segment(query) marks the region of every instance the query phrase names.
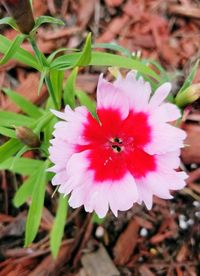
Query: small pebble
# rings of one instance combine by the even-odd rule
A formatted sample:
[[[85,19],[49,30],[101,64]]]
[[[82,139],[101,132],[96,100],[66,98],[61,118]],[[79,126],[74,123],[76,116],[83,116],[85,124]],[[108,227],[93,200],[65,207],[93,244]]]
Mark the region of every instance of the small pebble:
[[[197,207],[198,209],[200,206],[200,202],[198,201],[193,201],[193,206]]]
[[[145,237],[148,235],[148,232],[146,228],[142,228],[140,231],[140,236]]]
[[[188,226],[187,222],[183,220],[179,220],[179,224],[180,228],[184,230],[188,228]]]
[[[200,219],[200,211],[196,212],[195,211],[195,216]]]
[[[97,238],[102,238],[104,234],[104,228],[102,226],[98,226],[96,230],[95,235]]]

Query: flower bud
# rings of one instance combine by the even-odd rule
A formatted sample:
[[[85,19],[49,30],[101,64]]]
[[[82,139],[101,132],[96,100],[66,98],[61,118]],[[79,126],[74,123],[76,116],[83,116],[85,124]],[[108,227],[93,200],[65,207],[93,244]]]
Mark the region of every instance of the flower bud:
[[[194,102],[200,98],[200,83],[195,83],[197,84],[193,84],[183,91],[176,96],[175,100],[176,104],[180,107],[183,107],[188,105]]]
[[[14,18],[19,29],[22,33],[28,34],[33,28],[35,24],[33,16],[32,11],[29,0],[2,0],[1,2],[2,2],[8,12],[10,16]]]
[[[21,127],[16,127],[16,133],[17,139],[18,139],[24,144],[30,147],[38,147],[40,146],[40,142],[38,137],[30,128],[23,126],[19,126]]]

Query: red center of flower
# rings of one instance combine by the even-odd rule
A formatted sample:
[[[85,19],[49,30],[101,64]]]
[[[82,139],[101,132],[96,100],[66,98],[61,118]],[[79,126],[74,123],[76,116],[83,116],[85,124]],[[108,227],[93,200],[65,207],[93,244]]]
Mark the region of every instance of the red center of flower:
[[[94,171],[94,176],[96,181],[119,180],[123,178],[128,171],[136,178],[140,178],[146,175],[147,173],[156,169],[156,165],[154,156],[148,154],[142,149],[146,144],[150,142],[151,136],[151,130],[148,124],[148,115],[142,112],[137,113],[131,112],[125,120],[122,120],[118,110],[108,109],[98,110],[98,116],[101,123],[100,123],[89,114],[88,117],[88,122],[84,127],[83,135],[87,145],[77,147],[77,151],[89,150],[88,151],[89,170]]]

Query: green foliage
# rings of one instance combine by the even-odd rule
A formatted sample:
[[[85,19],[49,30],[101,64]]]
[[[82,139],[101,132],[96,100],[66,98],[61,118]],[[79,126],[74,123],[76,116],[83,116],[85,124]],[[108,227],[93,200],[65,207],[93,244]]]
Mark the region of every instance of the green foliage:
[[[199,59],[198,59],[191,69],[189,74],[185,81],[184,82],[182,86],[177,95],[177,96],[181,93],[192,84],[192,82],[196,74],[197,70],[199,66]]]
[[[12,58],[13,58],[15,54],[19,48],[19,47],[22,43],[25,37],[24,35],[17,35],[13,41],[9,46],[7,50],[6,49],[5,54],[0,61],[0,65],[4,65],[6,63]]]
[[[80,90],[76,90],[76,93],[75,91],[76,96],[78,99],[81,105],[82,105],[86,106],[89,111],[90,111],[93,116],[96,116],[96,103],[92,100],[91,99],[86,93]]]
[[[52,253],[54,258],[56,258],[60,247],[64,231],[64,230],[66,219],[68,209],[68,205],[67,198],[60,194],[56,216],[54,222],[53,227],[50,234],[50,245]]]
[[[10,140],[6,142],[2,145],[0,147],[0,163],[4,161],[8,158],[15,154],[20,150],[22,146],[21,141],[20,143],[17,139],[11,138]]]
[[[77,67],[85,66],[89,65],[89,64],[91,60],[91,33],[89,33],[86,39],[86,41],[84,45],[83,50],[79,58],[74,66],[74,67],[79,66]]]
[[[28,115],[33,118],[39,118],[43,113],[37,106],[33,104],[25,98],[18,93],[10,89],[6,88],[3,89],[3,90],[6,95],[16,104],[20,107],[22,111]]]
[[[43,69],[37,61],[35,57],[27,51],[19,47],[15,53],[14,54],[12,58],[13,58],[28,66],[37,70],[40,71]],[[0,53],[4,54],[6,53],[8,48],[12,45],[12,42],[4,36],[0,34],[0,42],[1,40],[0,47]]]
[[[37,18],[36,17],[35,24],[35,25],[31,32],[32,33],[33,33],[43,24],[49,23],[52,24],[64,25],[64,22],[62,20],[49,16],[41,16]]]
[[[68,77],[68,78],[64,87],[64,92],[63,96],[64,104],[66,105],[68,104],[71,108],[75,108],[75,83],[78,71],[78,67],[75,67],[73,71],[72,71]]]
[[[12,127],[15,126],[29,126],[34,123],[34,119],[25,115],[19,114],[13,113],[15,112],[0,111],[0,126]]]
[[[37,171],[37,175],[35,179],[34,184],[33,190],[31,196],[31,203],[28,214],[27,219],[26,225],[25,240],[25,246],[28,246],[35,239],[40,223],[44,202],[45,192],[46,182],[47,184],[46,173],[47,163],[48,162],[44,163],[39,167]]]
[[[95,49],[98,48],[106,49],[119,52],[123,54],[128,57],[133,58],[133,54],[126,48],[123,47],[116,43],[97,43],[91,46]]]
[[[1,19],[0,20],[0,25],[6,24],[7,25],[8,25],[17,31],[19,31],[17,25],[15,21],[12,17],[6,17]]]

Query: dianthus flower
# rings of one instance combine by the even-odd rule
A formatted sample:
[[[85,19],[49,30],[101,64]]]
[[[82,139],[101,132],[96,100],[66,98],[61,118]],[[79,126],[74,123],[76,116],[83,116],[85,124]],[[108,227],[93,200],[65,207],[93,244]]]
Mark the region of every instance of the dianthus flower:
[[[124,79],[120,75],[114,83],[110,83],[100,76],[97,89],[97,110],[98,120],[94,118],[83,105],[72,110],[68,105],[63,112],[53,111],[55,115],[63,120],[55,124],[54,137],[51,141],[50,154],[50,160],[55,164],[50,170],[56,174],[52,180],[52,185],[60,185],[59,192],[66,195],[71,193],[69,200],[69,205],[74,208],[84,205],[85,210],[89,212],[95,211],[99,217],[104,217],[109,209],[117,216],[119,210],[124,211],[132,207],[135,202],[145,204],[148,209],[152,209],[152,201],[153,195],[166,199],[172,198],[169,190],[177,190],[184,187],[187,174],[174,170],[179,167],[180,159],[180,148],[184,146],[183,141],[186,136],[184,131],[166,123],[175,120],[181,116],[179,109],[173,104],[163,102],[169,94],[171,87],[170,83],[166,83],[160,86],[150,99],[151,89],[150,84],[144,81],[141,77],[137,80],[134,72],[129,72]]]

